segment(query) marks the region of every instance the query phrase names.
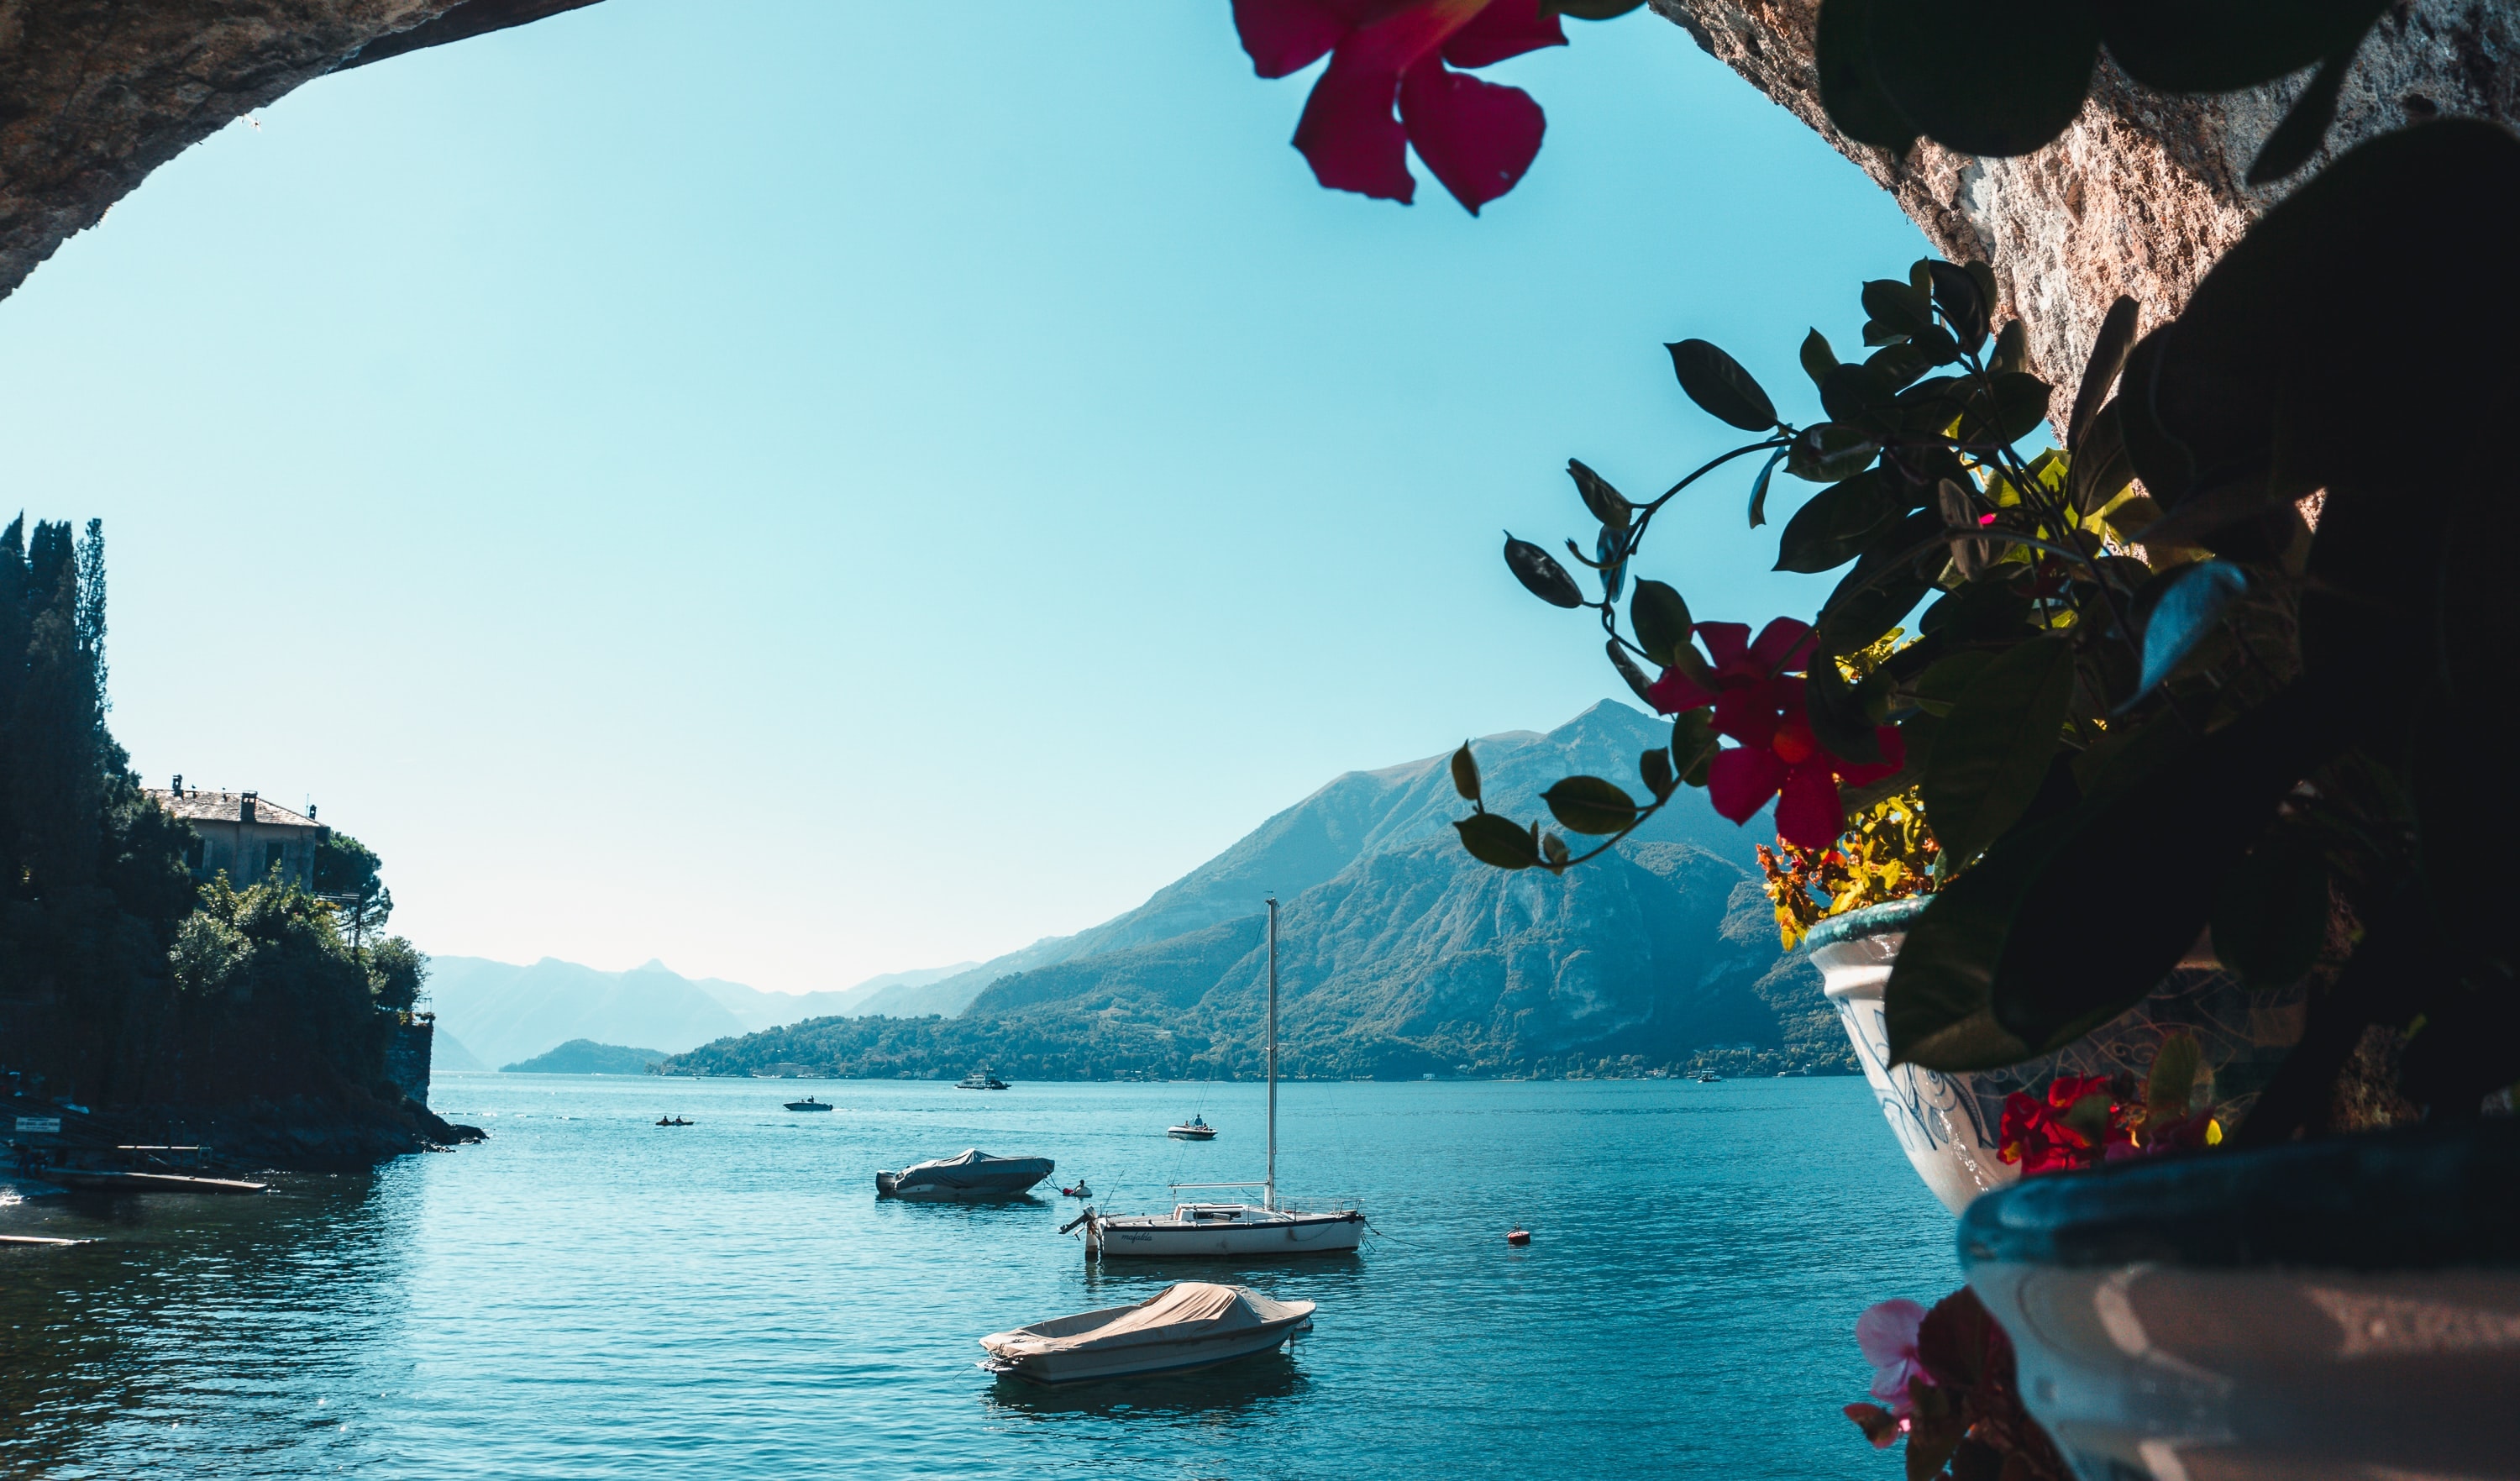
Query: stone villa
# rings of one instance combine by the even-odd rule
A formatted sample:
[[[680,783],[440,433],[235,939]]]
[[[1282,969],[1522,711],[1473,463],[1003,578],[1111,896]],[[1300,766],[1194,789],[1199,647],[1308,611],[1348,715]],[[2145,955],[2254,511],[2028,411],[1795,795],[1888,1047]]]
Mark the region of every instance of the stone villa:
[[[169,788],[147,788],[148,794],[174,817],[190,825],[199,837],[186,856],[194,877],[205,881],[224,870],[233,885],[242,888],[265,879],[276,867],[286,881],[312,890],[315,848],[331,831],[310,815],[302,815],[262,798],[255,791],[230,792],[186,788],[179,774]]]

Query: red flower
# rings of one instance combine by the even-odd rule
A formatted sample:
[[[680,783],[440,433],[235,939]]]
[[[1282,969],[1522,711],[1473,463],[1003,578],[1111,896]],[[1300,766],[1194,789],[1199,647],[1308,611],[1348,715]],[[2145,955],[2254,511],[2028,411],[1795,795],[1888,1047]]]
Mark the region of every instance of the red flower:
[[[2034,1176],[2053,1170],[2081,1168],[2088,1144],[2076,1133],[2059,1122],[2050,1108],[2023,1093],[2015,1092],[2007,1096],[2001,1123],[1999,1156],[2004,1162],[2021,1164],[2025,1176]]]
[[[1546,124],[1540,106],[1519,89],[1481,81],[1444,66],[1477,67],[1566,40],[1557,15],[1542,13],[1538,0],[1234,0],[1237,28],[1261,77],[1284,77],[1330,53],[1331,62],[1309,97],[1293,141],[1324,186],[1409,203],[1417,183],[1406,165],[1410,146],[1470,212],[1512,189],[1536,156]]]
[[[1659,712],[1674,713],[1712,704],[1715,731],[1742,744],[1718,752],[1710,767],[1709,794],[1716,811],[1738,825],[1775,797],[1778,835],[1801,849],[1820,850],[1831,847],[1846,829],[1839,783],[1865,784],[1891,776],[1904,764],[1904,746],[1895,727],[1876,728],[1883,761],[1858,764],[1832,754],[1820,744],[1810,727],[1801,677],[1781,671],[1808,663],[1811,628],[1794,618],[1772,620],[1752,643],[1747,624],[1709,622],[1695,626],[1709,655],[1713,690],[1678,667],[1667,669],[1646,694]]]
[[[2100,1124],[2104,1130],[2098,1144],[2062,1118],[2081,1102],[2093,1097],[2108,1098],[2113,1095],[2110,1077],[2066,1075],[2050,1082],[2046,1104],[2019,1091],[2007,1096],[2000,1129],[1999,1159],[2022,1164],[2025,1176],[2085,1167],[2104,1158],[2115,1159],[2132,1149],[2133,1136],[2123,1119],[2122,1107],[2108,1100]]]

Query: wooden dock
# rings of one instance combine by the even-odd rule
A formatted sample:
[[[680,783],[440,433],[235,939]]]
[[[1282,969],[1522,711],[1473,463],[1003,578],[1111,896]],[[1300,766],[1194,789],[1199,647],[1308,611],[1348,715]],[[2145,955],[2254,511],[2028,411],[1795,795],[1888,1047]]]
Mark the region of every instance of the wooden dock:
[[[95,1191],[155,1191],[207,1194],[248,1194],[268,1192],[267,1184],[247,1181],[166,1173],[47,1168],[36,1176],[65,1187]]]

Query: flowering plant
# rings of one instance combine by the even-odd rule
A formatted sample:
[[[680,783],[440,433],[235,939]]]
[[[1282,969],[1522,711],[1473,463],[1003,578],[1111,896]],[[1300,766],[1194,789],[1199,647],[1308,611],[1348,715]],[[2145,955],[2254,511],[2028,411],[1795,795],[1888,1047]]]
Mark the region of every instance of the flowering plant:
[[[2020,1403],[2011,1343],[1971,1292],[1964,1287],[1927,1310],[1910,1299],[1886,1301],[1868,1309],[1856,1324],[1859,1346],[1875,1370],[1869,1401],[1846,1405],[1844,1411],[1877,1449],[1907,1441],[1906,1471],[1911,1481],[1946,1476],[1954,1481],[2071,1481],[2071,1470]]]
[[[1482,67],[1537,49],[1567,44],[1559,17],[1604,21],[1637,8],[1642,0],[1234,0],[1236,27],[1259,76],[1279,79],[1329,56],[1330,62],[1309,96],[1293,140],[1323,186],[1410,203],[1417,184],[1405,161],[1410,148],[1471,214],[1517,184],[1540,149],[1546,120],[1538,104],[1518,88],[1486,82],[1455,68]]]
[[[1639,758],[1642,795],[1604,777],[1567,777],[1541,796],[1551,819],[1523,823],[1487,811],[1466,746],[1453,768],[1472,814],[1456,822],[1468,852],[1499,868],[1561,871],[1615,845],[1688,785],[1736,821],[1777,799],[1772,895],[1786,935],[1895,887],[1934,896],[1909,924],[1883,998],[1890,1060],[1952,1073],[1997,1068],[2058,1052],[2141,1000],[2209,931],[2214,955],[2254,989],[2308,987],[2305,1032],[2234,1134],[2245,1144],[2361,1124],[2337,1106],[2407,1102],[2425,1114],[2466,1116],[2520,1074],[2520,961],[2458,871],[2520,836],[2519,746],[2505,722],[2495,527],[2514,477],[2489,429],[2520,423],[2520,375],[2486,347],[2520,332],[2520,281],[2507,272],[2507,243],[2520,232],[2520,139],[2485,124],[2444,119],[2358,145],[2258,220],[2172,319],[2139,336],[2139,306],[2121,297],[2099,327],[2070,404],[2038,375],[2020,322],[2002,324],[1992,268],[1932,260],[1862,288],[1864,358],[1843,361],[1816,329],[1800,350],[1822,419],[1795,425],[1740,364],[1703,339],[1667,346],[1684,395],[1751,438],[1639,501],[1579,461],[1568,471],[1598,530],[1559,558],[1508,533],[1505,561],[1543,602],[1598,616],[1610,662],[1642,700],[1674,718],[1670,742]],[[1778,568],[1845,574],[1811,620],[1698,624],[1678,590],[1637,571],[1662,513],[1720,469],[1749,459],[1748,521],[1765,524],[1778,473],[1819,486],[1782,523]],[[2461,295],[2457,323],[2391,311],[2339,286],[2391,282],[2405,246],[2389,222],[2426,220],[2426,256]],[[1858,883],[1851,861],[1883,858],[1875,807],[1912,791],[1904,820],[1915,884]],[[2397,1097],[2338,1097],[2371,1028],[2395,1038]],[[1846,660],[1909,621],[1913,640],[1864,671]],[[2044,424],[2063,446],[2022,449]]]

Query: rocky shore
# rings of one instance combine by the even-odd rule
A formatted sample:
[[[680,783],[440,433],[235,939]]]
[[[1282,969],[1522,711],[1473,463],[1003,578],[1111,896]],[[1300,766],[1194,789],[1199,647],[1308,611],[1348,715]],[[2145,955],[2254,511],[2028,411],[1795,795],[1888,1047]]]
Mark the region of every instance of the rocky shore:
[[[155,1105],[76,1111],[58,1103],[23,1098],[2,1102],[16,1116],[59,1117],[60,1135],[16,1139],[41,1148],[51,1161],[112,1166],[119,1146],[198,1145],[207,1149],[207,1165],[223,1172],[364,1170],[400,1155],[439,1150],[487,1139],[479,1128],[446,1122],[418,1100],[405,1098],[395,1104],[379,1096],[352,1102],[294,1097],[277,1102],[260,1100],[218,1106]]]

